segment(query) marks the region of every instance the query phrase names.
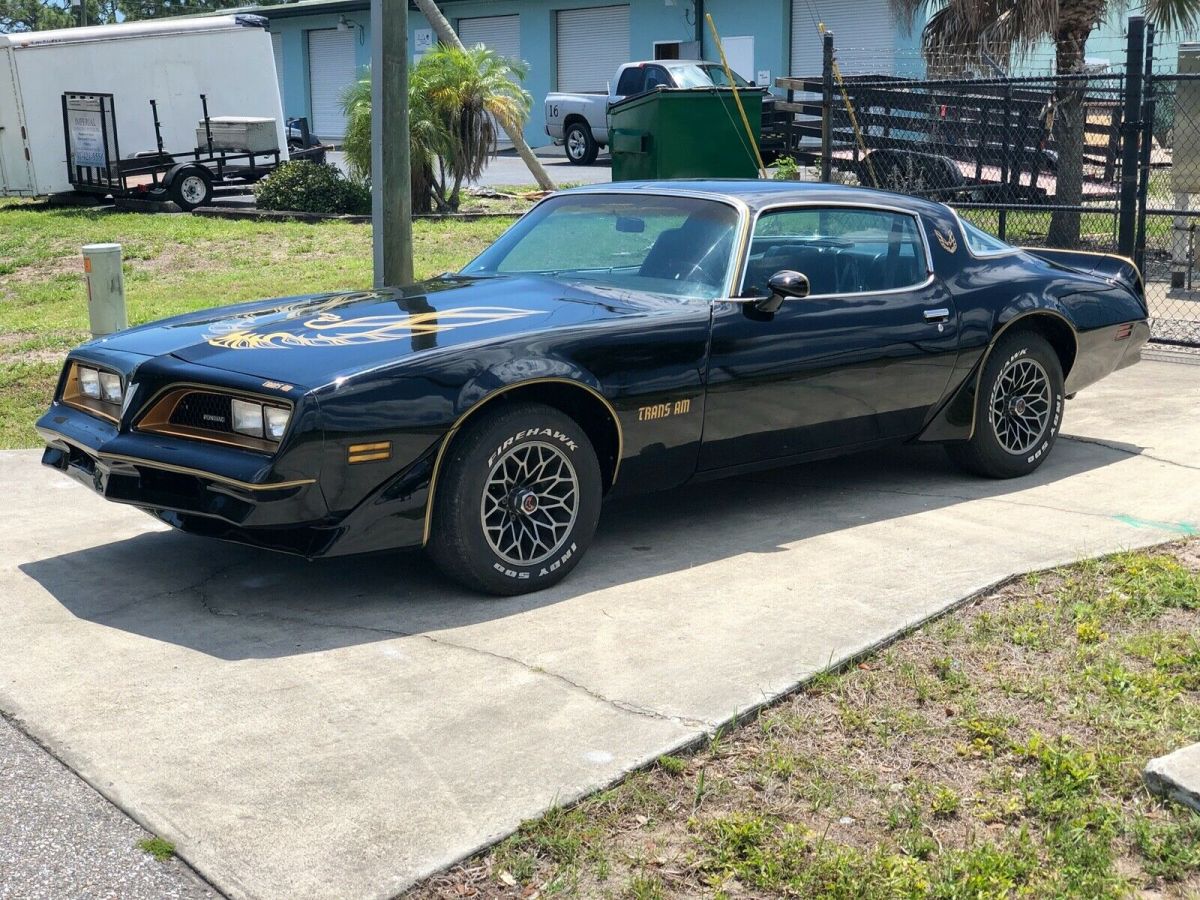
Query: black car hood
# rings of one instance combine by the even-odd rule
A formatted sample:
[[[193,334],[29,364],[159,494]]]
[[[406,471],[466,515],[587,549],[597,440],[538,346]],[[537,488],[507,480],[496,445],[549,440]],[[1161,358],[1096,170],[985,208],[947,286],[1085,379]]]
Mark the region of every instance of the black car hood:
[[[365,370],[427,353],[553,329],[574,328],[604,320],[634,316],[707,317],[707,302],[602,287],[573,285],[542,276],[446,277],[397,290],[349,292],[267,300],[198,312],[131,329],[93,342],[91,346],[155,357],[169,354],[190,363],[310,388]]]

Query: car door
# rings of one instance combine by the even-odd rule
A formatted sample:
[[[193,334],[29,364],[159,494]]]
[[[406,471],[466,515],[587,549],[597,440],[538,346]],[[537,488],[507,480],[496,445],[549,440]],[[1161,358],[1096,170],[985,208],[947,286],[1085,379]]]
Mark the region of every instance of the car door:
[[[811,286],[808,297],[787,299],[776,313],[761,313],[750,299],[715,304],[708,371],[704,430],[699,469],[709,470],[868,445],[876,441],[914,437],[945,392],[958,352],[958,325],[952,297],[934,275],[920,218],[905,210],[861,206],[807,205],[763,210],[756,219],[742,282],[741,296],[768,296],[767,279],[780,269],[805,273]]]

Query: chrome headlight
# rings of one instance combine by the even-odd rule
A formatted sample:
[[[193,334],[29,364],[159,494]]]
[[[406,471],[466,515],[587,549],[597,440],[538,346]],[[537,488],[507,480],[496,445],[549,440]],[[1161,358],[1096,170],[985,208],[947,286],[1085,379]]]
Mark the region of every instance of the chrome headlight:
[[[107,402],[120,405],[123,400],[123,389],[121,378],[114,373],[101,370],[98,375],[101,399]]]
[[[274,441],[279,441],[285,432],[290,419],[291,411],[286,408],[236,398],[231,401],[232,427],[234,431],[248,436],[268,439]]]
[[[101,393],[99,378],[99,371],[93,368],[80,366],[77,371],[78,380],[80,391],[84,396],[93,399],[100,399]]]

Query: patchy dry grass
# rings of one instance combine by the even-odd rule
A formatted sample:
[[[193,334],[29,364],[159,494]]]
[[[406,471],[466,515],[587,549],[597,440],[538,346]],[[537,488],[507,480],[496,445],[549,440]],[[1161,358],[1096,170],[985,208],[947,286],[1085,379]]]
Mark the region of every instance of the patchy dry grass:
[[[179,215],[153,215],[74,208],[49,208],[25,202],[0,201],[0,447],[34,446],[38,441],[31,425],[49,401],[66,350],[89,337],[80,248],[85,243],[116,241],[122,244],[130,324],[138,324],[182,312],[266,297],[365,287],[371,282],[371,232],[368,226],[336,222],[319,223],[234,221]],[[490,243],[512,220],[490,219],[477,222],[420,220],[414,224],[414,263],[418,278],[458,268]]]
[[[690,755],[661,757],[651,768],[569,809],[555,809],[494,849],[416,888],[415,897],[568,896],[653,898],[698,896],[883,898],[1200,896],[1200,816],[1162,803],[1146,793],[1139,774],[1146,760],[1200,737],[1200,541],[1153,553],[1121,555],[1019,580],[927,627],[844,673],[826,676]]]

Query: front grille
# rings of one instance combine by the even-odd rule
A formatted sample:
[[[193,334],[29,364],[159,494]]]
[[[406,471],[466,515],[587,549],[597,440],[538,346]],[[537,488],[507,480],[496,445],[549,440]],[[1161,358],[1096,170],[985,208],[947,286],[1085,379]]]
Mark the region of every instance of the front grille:
[[[170,417],[170,424],[219,433],[233,433],[232,421],[231,396],[205,392],[188,392],[177,404]]]

